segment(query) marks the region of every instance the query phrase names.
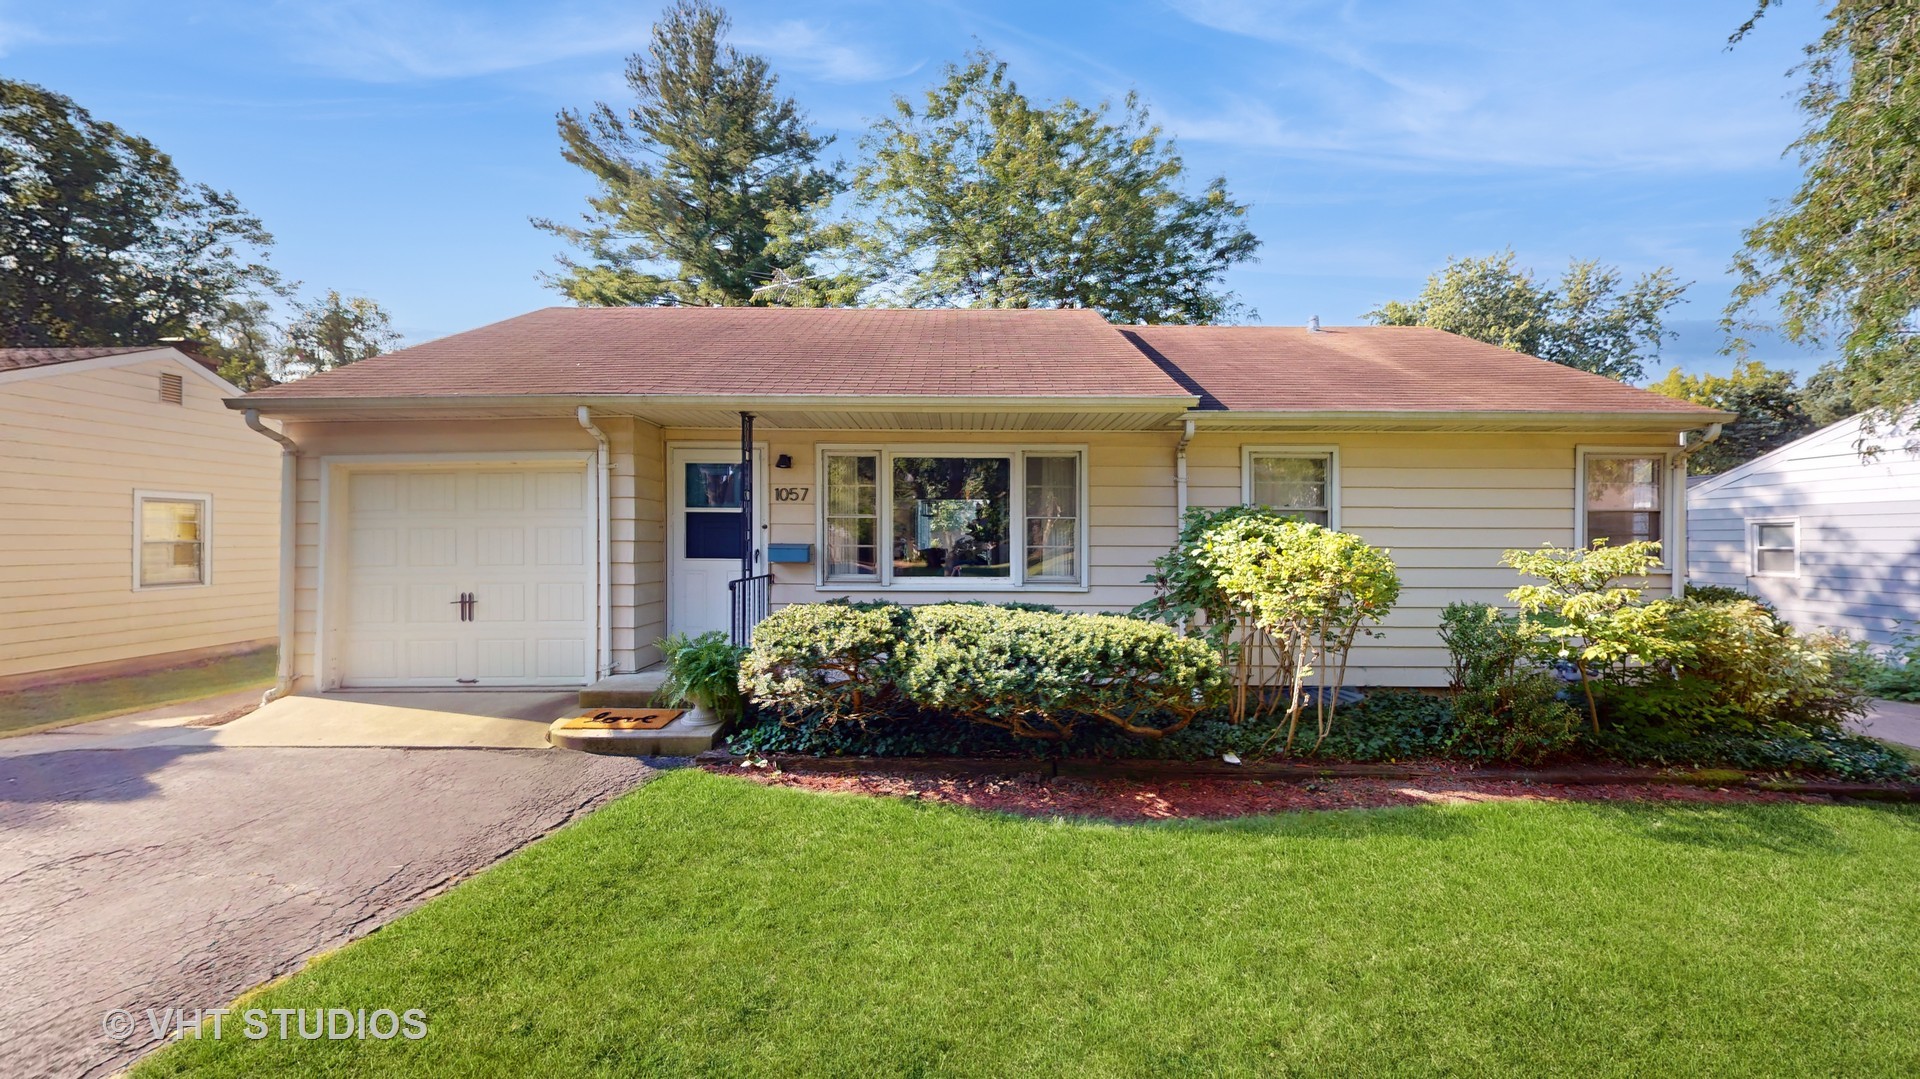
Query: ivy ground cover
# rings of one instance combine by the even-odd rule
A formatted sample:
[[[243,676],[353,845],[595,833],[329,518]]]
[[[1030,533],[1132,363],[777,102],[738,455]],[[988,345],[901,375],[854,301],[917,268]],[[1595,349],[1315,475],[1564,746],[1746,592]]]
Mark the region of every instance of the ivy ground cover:
[[[420,1041],[185,1041],[147,1062],[140,1075],[1000,1075],[1543,1074],[1910,1075],[1920,1071],[1920,934],[1920,811],[1888,806],[1487,803],[1141,825],[1022,818],[917,802],[815,794],[686,770],[666,776],[240,1006],[425,1009],[428,1035]]]

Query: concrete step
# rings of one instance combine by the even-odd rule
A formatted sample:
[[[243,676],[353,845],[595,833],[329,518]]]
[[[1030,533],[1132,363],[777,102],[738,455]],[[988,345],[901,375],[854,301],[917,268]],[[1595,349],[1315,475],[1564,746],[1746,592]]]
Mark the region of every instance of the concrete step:
[[[579,694],[579,703],[586,708],[670,706],[673,702],[655,701],[667,673],[664,666],[657,666],[640,672],[610,675],[582,689]]]
[[[660,730],[595,730],[561,729],[565,719],[556,720],[548,729],[547,740],[554,747],[602,755],[683,757],[696,755],[713,748],[722,724],[711,720],[693,723],[691,711],[673,720]]]

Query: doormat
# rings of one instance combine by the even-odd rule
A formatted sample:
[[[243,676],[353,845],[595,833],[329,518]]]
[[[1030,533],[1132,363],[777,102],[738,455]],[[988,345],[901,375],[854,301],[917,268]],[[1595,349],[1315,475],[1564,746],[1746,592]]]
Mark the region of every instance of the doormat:
[[[661,729],[684,712],[679,709],[607,709],[566,719],[559,725],[562,730],[656,730]]]

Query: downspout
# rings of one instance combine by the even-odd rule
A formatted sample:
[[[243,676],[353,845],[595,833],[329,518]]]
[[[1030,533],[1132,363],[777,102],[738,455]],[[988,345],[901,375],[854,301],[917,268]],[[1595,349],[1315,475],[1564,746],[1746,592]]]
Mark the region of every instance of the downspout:
[[[1687,461],[1693,454],[1719,438],[1723,429],[1723,423],[1714,423],[1706,427],[1702,436],[1697,442],[1690,442],[1691,431],[1681,432],[1678,438],[1680,447],[1672,462],[1673,482],[1679,497],[1679,512],[1674,532],[1677,551],[1668,561],[1673,567],[1671,590],[1674,598],[1683,598],[1687,581],[1686,567],[1688,538],[1687,523]]]
[[[576,415],[578,422],[597,442],[596,457],[598,469],[598,493],[599,511],[597,515],[598,638],[596,662],[596,678],[613,673],[612,650],[611,564],[610,545],[611,467],[610,444],[605,434],[593,423],[587,406],[578,406]]]
[[[1183,434],[1176,446],[1176,533],[1182,527],[1188,506],[1188,475],[1187,450],[1195,435],[1195,420],[1185,419],[1183,429]]]
[[[262,706],[290,692],[293,679],[293,651],[297,524],[296,518],[298,446],[290,437],[263,424],[256,408],[244,410],[244,421],[249,428],[278,442],[281,446],[279,599],[278,604],[278,649],[275,684],[262,696]]]

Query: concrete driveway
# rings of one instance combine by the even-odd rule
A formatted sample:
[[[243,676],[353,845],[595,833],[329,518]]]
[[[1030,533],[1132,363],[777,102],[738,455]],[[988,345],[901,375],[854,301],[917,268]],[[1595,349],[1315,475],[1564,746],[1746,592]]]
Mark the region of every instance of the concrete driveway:
[[[635,761],[554,750],[343,748],[224,745],[192,739],[118,748],[54,748],[0,758],[0,1075],[104,1075],[119,1070],[155,1044],[146,1009],[226,1007],[239,993],[296,969],[309,957],[365,934],[442,889],[656,773]],[[130,1038],[116,1041],[102,1031],[110,1009],[128,1009],[140,1022]],[[122,736],[71,738],[73,746],[112,744]],[[387,1007],[396,1003],[365,1001],[340,1006]]]
[[[1858,728],[1868,735],[1912,747],[1920,748],[1920,704],[1915,703],[1877,700],[1872,703],[1867,715],[1857,722]]]

